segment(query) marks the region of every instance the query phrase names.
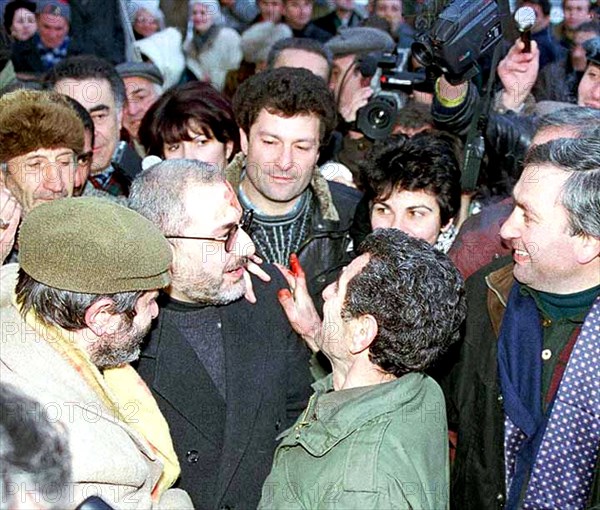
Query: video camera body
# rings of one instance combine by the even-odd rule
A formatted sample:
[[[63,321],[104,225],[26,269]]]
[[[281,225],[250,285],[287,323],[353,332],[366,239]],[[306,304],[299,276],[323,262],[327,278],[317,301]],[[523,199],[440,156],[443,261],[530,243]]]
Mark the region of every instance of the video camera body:
[[[376,63],[376,68],[361,72],[365,75],[374,75],[379,78],[375,93],[366,105],[357,112],[356,128],[372,140],[386,139],[392,132],[398,112],[406,103],[413,90],[432,92],[434,79],[443,73],[451,84],[457,84],[473,77],[480,71],[479,60],[493,51],[502,38],[501,15],[497,0],[451,0],[438,14],[429,12],[428,16],[433,19],[431,26],[418,34],[410,50],[406,48],[396,48],[393,52],[383,53]],[[408,71],[411,55],[425,68],[415,72]],[[361,66],[369,68],[369,64]]]
[[[397,48],[393,51],[381,54],[376,64],[376,76],[377,84],[375,92],[366,105],[357,112],[357,128],[367,137],[374,140],[385,139],[392,132],[399,110],[404,107],[410,95],[414,89],[425,83],[426,79],[425,71],[411,72],[407,71],[411,55],[410,48]]]
[[[436,18],[431,29],[418,35],[412,46],[413,55],[417,61],[427,68],[435,68],[438,74],[444,74],[447,80],[454,85],[474,77],[479,71],[478,60],[493,50],[502,38],[501,14],[496,0],[452,0]]]

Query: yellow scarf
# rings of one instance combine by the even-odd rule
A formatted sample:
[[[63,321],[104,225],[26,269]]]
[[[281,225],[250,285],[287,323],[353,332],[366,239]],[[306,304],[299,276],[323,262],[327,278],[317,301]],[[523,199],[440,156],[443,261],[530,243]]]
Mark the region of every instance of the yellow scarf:
[[[91,361],[89,357],[74,341],[71,333],[58,327],[47,326],[36,317],[34,312],[30,311],[24,320],[32,328],[69,362],[115,416],[141,434],[150,448],[163,463],[163,472],[152,492],[152,499],[157,502],[163,493],[173,484],[180,474],[180,466],[172,442],[168,425],[149,389],[133,368],[128,364],[115,368],[107,369],[102,374]],[[17,308],[16,298],[13,294],[13,302]]]

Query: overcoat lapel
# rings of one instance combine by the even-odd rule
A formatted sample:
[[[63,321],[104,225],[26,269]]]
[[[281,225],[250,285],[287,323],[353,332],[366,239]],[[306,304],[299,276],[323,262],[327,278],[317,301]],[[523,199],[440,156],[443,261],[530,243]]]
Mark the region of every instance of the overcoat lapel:
[[[154,389],[211,442],[215,444],[220,444],[223,430],[223,423],[220,417],[224,415],[225,404],[211,378],[193,349],[182,337],[173,325],[168,320],[160,321],[161,331],[157,331],[160,341],[156,353],[156,367],[154,383]],[[216,409],[223,409],[222,413],[215,412]],[[164,330],[171,327],[171,331]]]
[[[223,308],[223,334],[226,360],[227,380],[227,413],[223,453],[220,471],[220,484],[217,502],[222,498],[241,460],[252,434],[258,411],[260,407],[264,389],[263,382],[266,361],[269,356],[269,342],[259,336],[252,326],[258,318],[250,316],[255,311],[252,304],[245,302],[240,306]],[[235,316],[231,315],[232,308],[235,308]]]

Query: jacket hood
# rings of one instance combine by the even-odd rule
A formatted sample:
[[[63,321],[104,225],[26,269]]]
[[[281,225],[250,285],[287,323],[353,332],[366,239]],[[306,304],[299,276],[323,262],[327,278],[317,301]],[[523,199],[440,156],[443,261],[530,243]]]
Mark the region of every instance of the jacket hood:
[[[134,42],[135,46],[157,66],[163,75],[165,90],[179,83],[182,74],[185,68],[185,58],[181,49],[182,41],[182,37],[179,31],[173,27],[169,27],[148,37]]]

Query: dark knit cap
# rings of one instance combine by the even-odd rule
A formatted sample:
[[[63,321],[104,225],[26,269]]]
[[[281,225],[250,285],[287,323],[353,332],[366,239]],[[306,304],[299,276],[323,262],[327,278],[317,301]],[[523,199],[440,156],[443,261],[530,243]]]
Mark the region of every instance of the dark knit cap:
[[[19,263],[24,272],[35,280],[48,286],[67,291],[100,295],[134,291],[154,290],[167,286],[170,280],[168,272],[171,261],[171,250],[168,243],[157,227],[148,220],[132,210],[101,198],[87,197],[58,199],[35,207],[24,219],[19,231]]]
[[[334,58],[352,54],[360,54],[381,51],[391,51],[394,47],[394,41],[389,34],[379,29],[371,27],[354,27],[350,28],[341,29],[338,34],[329,40],[325,45],[333,54]]]
[[[37,14],[49,14],[55,16],[60,16],[65,18],[69,23],[71,18],[71,12],[69,4],[64,0],[38,0]]]
[[[161,86],[165,83],[163,77],[157,66],[149,62],[124,62],[116,66],[117,72],[121,78],[132,77],[140,77],[157,84]]]
[[[7,32],[8,33],[12,32],[10,31],[16,11],[21,8],[25,9],[29,11],[33,14],[37,13],[36,12],[36,6],[35,2],[28,0],[13,0],[7,4],[6,4],[4,12],[4,25]]]

